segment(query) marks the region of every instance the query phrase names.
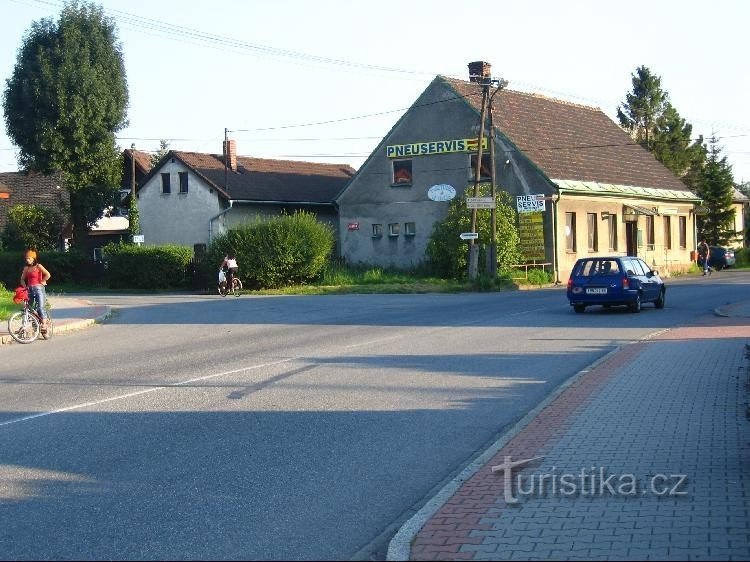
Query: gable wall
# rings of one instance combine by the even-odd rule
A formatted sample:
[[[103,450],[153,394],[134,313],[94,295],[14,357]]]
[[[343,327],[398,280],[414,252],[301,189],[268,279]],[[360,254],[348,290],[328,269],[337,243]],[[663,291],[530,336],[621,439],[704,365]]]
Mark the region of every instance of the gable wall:
[[[190,246],[200,243],[207,244],[209,240],[209,220],[220,212],[222,208],[216,191],[211,192],[211,188],[178,160],[165,163],[161,168],[140,190],[138,196],[138,204],[141,229],[147,244],[156,244],[173,243]],[[179,179],[178,172],[188,171],[188,194],[179,194]],[[161,173],[171,173],[171,194],[162,194],[162,184]]]
[[[422,142],[471,138],[477,138],[479,116],[461,100],[455,99],[456,93],[437,79],[425,91],[376,149],[338,200],[339,208],[340,254],[350,263],[362,262],[403,268],[412,266],[424,261],[426,248],[434,223],[446,216],[449,202],[433,202],[426,195],[431,186],[444,183],[455,187],[458,196],[465,196],[464,189],[473,184],[469,153],[457,153],[416,156],[412,158],[413,182],[411,186],[393,186],[392,160],[386,156],[386,146]],[[513,146],[501,140],[496,144],[498,185],[513,195],[527,193],[552,193],[552,187],[543,174],[531,164],[525,156],[515,151],[505,154]],[[410,237],[403,234],[405,222],[415,222],[416,234]],[[397,236],[389,236],[388,227],[389,223],[398,223],[402,233]],[[382,224],[383,237],[373,238],[372,224]],[[544,227],[551,230],[551,219],[545,219],[550,223]]]

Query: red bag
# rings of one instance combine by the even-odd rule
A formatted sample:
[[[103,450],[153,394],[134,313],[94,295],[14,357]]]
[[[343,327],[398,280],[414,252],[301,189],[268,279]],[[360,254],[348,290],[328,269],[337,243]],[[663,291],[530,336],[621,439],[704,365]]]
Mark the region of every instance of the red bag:
[[[16,304],[20,304],[28,300],[28,292],[26,288],[22,286],[20,286],[15,289],[15,292],[13,298],[13,302]]]

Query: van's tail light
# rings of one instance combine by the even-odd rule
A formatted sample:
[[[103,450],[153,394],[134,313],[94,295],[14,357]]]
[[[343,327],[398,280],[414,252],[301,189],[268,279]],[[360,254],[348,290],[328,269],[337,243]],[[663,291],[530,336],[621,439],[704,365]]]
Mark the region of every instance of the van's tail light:
[[[570,289],[572,288],[573,284],[572,276],[571,278],[570,276],[567,282],[567,288]]]
[[[627,290],[628,288],[629,290],[629,281],[627,277],[623,277],[622,280],[622,288]]]

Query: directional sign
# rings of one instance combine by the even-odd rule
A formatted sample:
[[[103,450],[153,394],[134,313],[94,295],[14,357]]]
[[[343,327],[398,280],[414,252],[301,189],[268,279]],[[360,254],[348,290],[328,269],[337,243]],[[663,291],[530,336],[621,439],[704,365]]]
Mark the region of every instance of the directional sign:
[[[470,233],[462,233],[460,234],[460,238],[464,240],[478,239],[478,233],[472,232],[468,232]]]
[[[466,200],[467,204],[467,208],[472,209],[491,209],[495,208],[495,200],[491,197],[467,197]]]

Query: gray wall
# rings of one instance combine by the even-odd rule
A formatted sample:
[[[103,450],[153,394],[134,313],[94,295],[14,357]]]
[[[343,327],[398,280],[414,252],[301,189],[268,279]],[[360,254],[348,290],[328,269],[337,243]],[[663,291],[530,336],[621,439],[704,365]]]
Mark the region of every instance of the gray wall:
[[[479,130],[479,115],[451,89],[436,79],[392,129],[361,168],[344,193],[339,197],[340,253],[350,264],[359,262],[398,267],[409,267],[425,260],[425,251],[434,223],[447,215],[448,203],[431,201],[426,194],[431,186],[444,183],[455,187],[458,196],[464,196],[466,187],[474,184],[469,153],[457,153],[416,156],[412,158],[413,185],[392,187],[392,160],[386,156],[386,146],[429,141],[476,138]],[[498,184],[512,195],[528,193],[552,193],[552,187],[543,174],[501,137],[496,145]],[[416,236],[404,236],[404,222],[416,222]],[[399,223],[402,233],[395,238],[388,235],[388,223]],[[372,223],[383,224],[382,238],[372,238]],[[544,231],[551,232],[551,213],[547,212]],[[358,230],[348,229],[349,223],[358,223]]]
[[[146,244],[156,244],[173,243],[191,246],[200,243],[206,244],[209,240],[209,220],[222,210],[218,195],[201,179],[186,168],[179,160],[166,163],[140,190],[138,196],[138,205],[141,228]],[[179,181],[178,172],[188,171],[188,194],[179,194]],[[171,173],[171,194],[162,194],[162,184],[161,173]]]

